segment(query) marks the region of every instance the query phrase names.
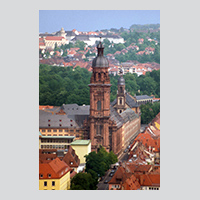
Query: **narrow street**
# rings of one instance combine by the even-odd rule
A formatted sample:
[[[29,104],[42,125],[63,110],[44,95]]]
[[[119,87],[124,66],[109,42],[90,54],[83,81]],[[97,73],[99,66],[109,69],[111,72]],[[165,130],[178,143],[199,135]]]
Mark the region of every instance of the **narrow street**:
[[[114,174],[116,171],[116,169],[109,169],[106,173],[102,180],[97,184],[97,188],[98,186],[97,190],[108,190],[109,186],[109,184],[108,183],[112,178],[112,177],[108,175],[110,174],[112,170],[114,170]],[[106,181],[108,181],[107,183],[103,183]]]
[[[109,169],[106,173],[102,180],[98,182],[100,183],[97,184],[98,189],[97,187],[97,190],[108,190],[109,186],[108,182],[113,178],[109,176],[109,175],[113,169]],[[129,154],[128,156],[128,151],[124,152],[126,151],[124,149],[122,153],[121,154],[120,156],[119,154],[118,161],[119,162],[124,162],[128,160]],[[149,126],[146,124],[141,124],[141,128],[139,133],[138,131],[138,135],[141,131],[142,132],[145,130],[146,126]],[[137,135],[135,137],[131,139],[130,143],[134,140]],[[103,183],[106,181],[108,181],[107,183]],[[127,147],[126,148],[127,150]]]

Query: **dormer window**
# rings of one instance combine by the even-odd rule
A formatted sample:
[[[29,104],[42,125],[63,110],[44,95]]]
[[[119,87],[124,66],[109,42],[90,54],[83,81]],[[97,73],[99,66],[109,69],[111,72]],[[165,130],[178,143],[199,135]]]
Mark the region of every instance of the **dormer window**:
[[[51,174],[48,174],[48,178],[51,178]]]
[[[40,178],[43,178],[43,174],[40,174]]]

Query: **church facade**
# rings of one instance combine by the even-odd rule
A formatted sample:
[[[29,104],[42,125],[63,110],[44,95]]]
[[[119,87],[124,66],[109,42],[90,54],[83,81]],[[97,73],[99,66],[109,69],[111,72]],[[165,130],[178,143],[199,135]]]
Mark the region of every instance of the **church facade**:
[[[102,146],[108,151],[112,151],[116,154],[119,154],[123,149],[130,141],[133,138],[139,133],[140,127],[140,113],[139,106],[136,101],[131,95],[126,92],[125,87],[125,81],[122,75],[118,81],[118,86],[117,97],[110,105],[110,86],[111,88],[110,79],[108,73],[109,64],[107,59],[103,56],[103,52],[104,48],[100,41],[98,45],[97,44],[98,53],[97,57],[93,59],[92,66],[93,70],[89,86],[90,88],[90,114],[88,119],[84,123],[84,139],[91,139],[91,145],[92,151],[97,151],[100,146]]]

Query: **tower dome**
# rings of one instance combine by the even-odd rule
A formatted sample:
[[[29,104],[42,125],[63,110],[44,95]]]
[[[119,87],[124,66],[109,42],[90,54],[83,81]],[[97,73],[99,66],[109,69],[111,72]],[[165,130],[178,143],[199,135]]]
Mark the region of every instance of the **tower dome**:
[[[124,76],[120,76],[118,80],[118,85],[125,85],[125,81],[123,77]]]
[[[101,40],[97,46],[98,53],[97,57],[93,59],[92,66],[93,67],[108,67],[109,64],[108,59],[103,56],[103,52],[104,48],[103,44],[101,42]]]

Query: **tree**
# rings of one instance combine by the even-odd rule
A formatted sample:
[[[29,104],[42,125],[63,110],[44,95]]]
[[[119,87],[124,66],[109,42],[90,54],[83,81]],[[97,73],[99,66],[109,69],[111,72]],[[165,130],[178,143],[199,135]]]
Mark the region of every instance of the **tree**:
[[[140,106],[141,112],[142,113],[141,116],[141,123],[143,124],[147,124],[153,119],[154,115],[154,113],[151,107],[151,105],[152,104],[148,103],[144,105],[142,105]]]
[[[82,173],[82,172],[77,174],[72,178],[71,183],[71,190],[95,190],[97,188],[96,185],[96,181],[93,179],[91,174],[89,173]]]
[[[117,157],[112,151],[109,153],[102,147],[101,146],[96,154],[96,152],[92,152],[84,157],[86,157],[86,172],[89,172],[89,170],[93,170],[95,172],[100,176],[103,176],[105,173],[110,167],[110,165],[116,163],[118,161]]]
[[[146,103],[148,104],[142,105],[140,106],[141,112],[142,113],[141,116],[141,123],[143,124],[147,124],[151,122],[160,111],[160,102],[156,102],[152,104],[150,103]]]
[[[82,41],[77,40],[74,46],[80,48],[80,50],[84,50],[84,48],[86,44]]]

